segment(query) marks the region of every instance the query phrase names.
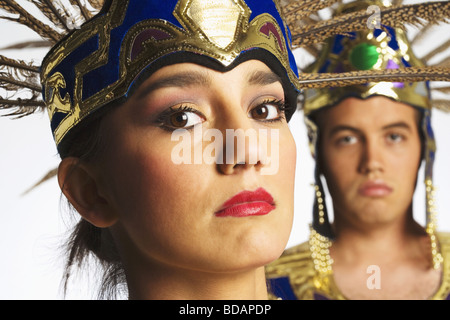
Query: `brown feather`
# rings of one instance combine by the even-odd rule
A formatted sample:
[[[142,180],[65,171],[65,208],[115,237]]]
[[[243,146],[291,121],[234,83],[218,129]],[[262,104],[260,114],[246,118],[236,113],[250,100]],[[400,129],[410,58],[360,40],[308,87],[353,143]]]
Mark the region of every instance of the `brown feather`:
[[[0,9],[2,9],[10,13],[16,14],[18,12],[5,1],[7,0],[0,0]]]
[[[84,19],[87,20],[91,18],[92,18],[93,14],[87,9],[85,5],[82,4],[80,0],[70,0],[70,2],[75,8],[75,6],[78,7]]]
[[[448,100],[439,99],[435,100],[432,100],[432,106],[437,109],[444,112],[450,113],[450,101]]]
[[[341,73],[301,73],[299,76],[299,85],[305,89],[318,88],[339,87],[355,85],[371,82],[408,82],[431,81],[450,81],[450,68],[426,67],[410,67],[408,68],[381,70],[357,71]]]
[[[360,10],[331,18],[331,19],[320,22],[314,25],[308,25],[300,28],[294,26],[292,31],[293,37],[293,46],[299,46],[310,45],[316,43],[322,42],[326,39],[337,34],[344,34],[350,31],[358,31],[367,29],[367,20],[373,15],[365,10]],[[382,24],[388,26],[395,28],[404,28],[407,23],[418,26],[424,23],[419,19],[423,19],[431,23],[436,23],[444,21],[450,17],[450,1],[441,1],[437,2],[433,2],[402,6],[381,8]]]
[[[441,67],[450,67],[450,57],[446,57],[448,58],[445,58],[441,61],[435,64],[434,65],[434,66]]]
[[[445,86],[441,87],[433,87],[432,90],[434,91],[438,91],[444,93],[450,93],[450,86]]]
[[[88,1],[93,8],[97,10],[101,10],[104,4],[104,0],[88,0]]]
[[[26,26],[37,33],[42,37],[51,41],[54,43],[58,42],[62,37],[59,33],[49,26],[41,22],[30,14],[21,6],[14,1],[10,0],[0,0],[0,7],[10,13],[18,14],[20,16],[18,18],[14,18],[2,16],[0,18],[17,22],[22,24]]]
[[[38,95],[36,95],[29,99],[16,99],[16,100],[0,98],[0,110],[12,110],[12,111],[1,116],[7,116],[17,118],[21,118],[27,116],[36,112],[41,112],[45,110],[45,103],[41,100],[37,100]]]
[[[39,68],[31,63],[27,63],[23,61],[8,58],[0,55],[0,87],[6,91],[9,97],[14,96],[25,91],[33,94],[33,96],[40,95],[41,89],[40,80],[40,73]]]
[[[35,65],[28,64],[23,61],[11,59],[6,57],[2,55],[0,55],[0,70],[2,66],[10,67],[20,69],[27,71],[34,72],[39,74],[40,71],[38,66],[33,66]]]
[[[55,169],[52,169],[45,175],[36,183],[24,192],[23,192],[22,196],[25,195],[40,185],[56,176],[58,171],[58,168],[53,168]]]
[[[22,49],[27,48],[39,48],[50,47],[52,46],[51,42],[50,42],[46,40],[38,40],[36,41],[28,41],[15,44],[11,45],[6,47],[0,48],[0,50]]]
[[[42,89],[41,86],[25,81],[18,80],[9,75],[5,75],[2,73],[0,73],[0,87],[5,88],[6,90],[10,90],[9,88],[18,89],[25,88],[33,90],[31,91],[41,92]]]
[[[67,24],[68,18],[67,16],[62,16],[60,12],[54,5],[51,0],[27,0],[31,2],[56,26],[66,30],[66,31],[70,31],[70,29]]]
[[[412,38],[410,42],[411,46],[413,46],[417,43],[418,43],[424,39],[429,31],[437,25],[430,23],[429,23],[426,25],[418,31],[416,35]]]
[[[423,57],[420,59],[426,64],[428,64],[429,61],[437,55],[441,53],[450,48],[450,39],[444,43],[439,46],[435,49],[433,50]]]
[[[298,21],[322,9],[329,7],[333,4],[337,2],[337,0],[326,0],[322,1],[312,0],[304,0],[302,1],[292,1],[285,6],[283,10],[285,14],[286,22],[289,24],[294,24]]]
[[[23,106],[23,107],[44,108],[46,103],[42,100],[36,100],[38,96],[36,96],[32,99],[19,99],[15,100],[7,99],[0,98],[0,105],[3,105],[10,108],[11,107],[19,107]]]

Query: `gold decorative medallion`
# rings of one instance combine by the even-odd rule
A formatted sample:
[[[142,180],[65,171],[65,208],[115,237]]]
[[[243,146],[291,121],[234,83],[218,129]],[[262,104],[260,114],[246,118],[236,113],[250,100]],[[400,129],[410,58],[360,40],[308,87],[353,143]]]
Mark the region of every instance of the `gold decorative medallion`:
[[[204,35],[207,40],[219,48],[225,50],[235,42],[238,34],[247,29],[248,19],[251,13],[250,9],[247,7],[243,1],[233,0],[221,0],[212,2],[208,0],[189,0],[185,1],[181,0],[177,5],[175,9],[174,14],[181,22],[189,25],[191,29],[195,30]]]

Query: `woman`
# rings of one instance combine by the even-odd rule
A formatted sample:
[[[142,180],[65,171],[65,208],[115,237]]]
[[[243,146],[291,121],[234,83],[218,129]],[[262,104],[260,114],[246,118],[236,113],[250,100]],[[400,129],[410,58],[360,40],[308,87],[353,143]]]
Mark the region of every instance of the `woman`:
[[[218,1],[212,5],[206,1],[113,1],[107,1],[96,16],[58,41],[44,59],[41,68],[44,101],[50,116],[52,131],[62,160],[58,169],[58,179],[62,192],[82,218],[76,227],[69,242],[66,284],[74,265],[84,263],[89,255],[94,255],[104,268],[103,295],[113,295],[125,282],[129,299],[267,299],[264,265],[277,258],[286,246],[293,218],[293,190],[296,150],[287,122],[294,110],[298,91],[295,82],[297,75],[287,31],[276,4],[271,1],[243,2]],[[176,161],[180,155],[190,161]],[[221,20],[221,28],[217,28],[217,19]],[[266,170],[272,164],[277,170]]]
[[[278,101],[284,100],[284,91],[279,81],[266,85],[250,83],[248,76],[258,71],[273,75],[264,63],[252,60],[241,64],[230,71],[222,73],[190,63],[177,64],[161,68],[143,83],[129,100],[104,116],[99,128],[101,141],[94,157],[86,162],[75,156],[63,157],[58,175],[62,191],[85,220],[85,226],[102,234],[108,232],[107,249],[112,239],[116,247],[108,260],[118,258],[123,264],[129,290],[129,297],[135,299],[211,298],[222,299],[263,299],[267,297],[263,266],[278,257],[288,240],[293,212],[293,181],[295,166],[295,145]],[[248,159],[255,150],[251,145],[245,149],[245,157],[230,163],[174,164],[171,159],[173,150],[177,143],[171,141],[172,130],[193,127],[226,129],[258,129],[279,130],[280,160],[279,172],[274,175],[260,175],[264,165],[259,161],[252,164]],[[207,146],[206,142],[200,140],[192,143]],[[186,83],[178,82],[187,74]],[[202,77],[198,83],[192,76]],[[169,78],[176,82],[168,85]],[[96,227],[87,226],[87,221]]]
[[[41,90],[31,79],[40,69],[45,105],[50,115],[52,131],[62,159],[58,174],[61,189],[82,217],[70,241],[67,279],[73,265],[83,262],[88,255],[94,254],[106,270],[104,280],[105,290],[126,282],[129,298],[265,298],[267,294],[262,266],[280,255],[286,243],[291,223],[295,149],[286,122],[295,110],[298,87],[297,68],[292,54],[289,31],[282,19],[277,1],[234,0],[230,1],[183,0],[175,1],[107,1],[99,14],[90,20],[90,7],[101,9],[102,1],[89,0],[89,7],[77,1],[70,3],[88,22],[63,38],[56,30],[71,30],[76,21],[70,18],[70,10],[60,10],[56,1],[34,2],[57,28],[49,27],[34,19],[16,2],[5,0],[2,8],[14,14],[14,19],[30,27],[55,45],[38,70],[16,61],[12,63],[1,57],[2,62],[28,76],[18,85],[32,90],[32,96],[26,100],[1,100],[1,108],[20,107],[17,114],[26,114],[43,105],[38,98]],[[297,18],[328,6],[331,2],[294,2],[284,8],[294,25]],[[320,42],[321,38],[312,30],[299,27],[293,42]],[[327,76],[305,85],[325,86],[334,78]],[[241,148],[237,142],[243,137],[251,143]],[[10,83],[2,77],[0,84],[7,89]]]

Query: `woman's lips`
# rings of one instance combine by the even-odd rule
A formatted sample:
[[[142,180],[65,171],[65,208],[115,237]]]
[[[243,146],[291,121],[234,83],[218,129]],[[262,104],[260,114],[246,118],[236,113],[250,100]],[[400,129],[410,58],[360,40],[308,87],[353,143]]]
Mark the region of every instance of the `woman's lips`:
[[[368,181],[362,184],[358,191],[359,194],[366,197],[384,197],[390,195],[393,191],[393,189],[387,185],[387,184],[382,181]]]
[[[243,191],[237,194],[225,202],[217,212],[215,213],[217,217],[243,217],[252,216],[265,215],[275,209],[273,198],[264,188],[259,188],[254,191]]]

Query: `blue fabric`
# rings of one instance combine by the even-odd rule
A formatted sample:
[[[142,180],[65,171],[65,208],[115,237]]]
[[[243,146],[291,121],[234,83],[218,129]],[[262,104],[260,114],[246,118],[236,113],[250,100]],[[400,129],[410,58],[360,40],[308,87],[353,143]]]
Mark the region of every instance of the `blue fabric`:
[[[107,63],[91,71],[83,76],[83,84],[81,96],[82,102],[119,80],[120,57],[124,38],[132,27],[143,20],[154,19],[160,19],[165,20],[177,27],[181,29],[183,28],[173,14],[176,5],[179,0],[152,1],[129,0],[122,23],[111,31]],[[75,66],[81,61],[99,49],[99,34],[83,43],[59,64],[51,73],[60,72],[66,81],[66,88],[61,88],[60,93],[63,98],[68,91],[73,104],[73,97],[75,82]],[[277,22],[282,32],[288,53],[290,67],[294,73],[298,76],[297,67],[294,56],[290,49],[291,36],[284,24],[282,19],[278,12],[273,0],[247,0],[246,3],[252,12],[250,20],[264,13],[269,13]],[[61,117],[55,117],[52,121],[52,128],[56,128],[61,120]],[[102,10],[101,15],[106,14]]]
[[[297,298],[293,290],[289,280],[289,277],[280,277],[278,278],[268,279],[269,289],[270,292],[277,297],[282,299],[283,300],[297,300]]]

